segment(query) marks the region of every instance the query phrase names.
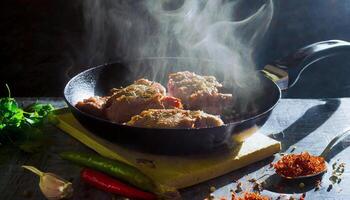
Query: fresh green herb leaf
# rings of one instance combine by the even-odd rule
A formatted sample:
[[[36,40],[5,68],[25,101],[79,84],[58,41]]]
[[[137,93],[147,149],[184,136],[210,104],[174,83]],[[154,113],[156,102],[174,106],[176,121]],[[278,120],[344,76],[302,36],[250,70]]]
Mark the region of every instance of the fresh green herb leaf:
[[[55,108],[50,104],[44,104],[36,103],[31,105],[25,109],[18,106],[18,104],[14,98],[11,98],[11,93],[7,84],[8,93],[8,97],[0,98],[0,143],[12,143],[19,146],[23,150],[28,152],[32,152],[39,148],[43,142],[42,141],[45,135],[41,131],[42,126],[48,123],[55,123],[57,121],[53,112]]]
[[[33,104],[26,109],[27,111],[31,112],[38,113],[39,116],[45,116],[49,114],[50,112],[54,110],[54,107],[50,104],[43,104],[35,103]]]

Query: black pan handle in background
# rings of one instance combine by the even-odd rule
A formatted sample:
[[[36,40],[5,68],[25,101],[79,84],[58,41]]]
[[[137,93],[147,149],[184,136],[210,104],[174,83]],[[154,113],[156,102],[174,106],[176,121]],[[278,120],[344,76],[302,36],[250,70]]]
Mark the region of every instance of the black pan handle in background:
[[[291,54],[271,64],[265,66],[263,71],[274,81],[278,84],[281,90],[285,90],[293,86],[299,78],[301,73],[310,65],[315,62],[324,58],[340,53],[348,51],[350,52],[350,43],[345,41],[339,40],[329,40],[315,43],[302,48]]]

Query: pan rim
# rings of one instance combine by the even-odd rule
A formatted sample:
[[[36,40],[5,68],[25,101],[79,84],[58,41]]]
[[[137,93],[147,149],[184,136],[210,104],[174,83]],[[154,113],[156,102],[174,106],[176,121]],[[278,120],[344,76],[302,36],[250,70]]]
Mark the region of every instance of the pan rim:
[[[80,110],[68,100],[67,95],[70,84],[76,79],[83,74],[101,68],[115,64],[120,63],[124,63],[128,61],[146,60],[159,59],[188,59],[208,61],[218,63],[218,62],[212,60],[206,59],[199,59],[187,57],[148,57],[146,58],[141,58],[130,60],[125,60],[124,62],[120,60],[111,62],[104,63],[90,68],[80,72],[72,77],[66,84],[64,88],[63,93],[64,99],[70,108],[83,115],[94,119],[95,120],[113,125],[121,126],[125,128],[128,128],[144,130],[144,129],[151,130],[167,131],[178,130],[185,130],[189,131],[202,130],[218,129],[223,128],[227,128],[228,126],[232,126],[256,119],[268,113],[274,109],[278,103],[282,96],[281,88],[273,81],[262,74],[263,78],[270,82],[276,88],[278,93],[278,97],[276,97],[276,102],[267,109],[257,114],[241,120],[228,123],[226,123],[220,126],[200,128],[159,128],[137,127],[118,123],[95,116],[84,112]]]

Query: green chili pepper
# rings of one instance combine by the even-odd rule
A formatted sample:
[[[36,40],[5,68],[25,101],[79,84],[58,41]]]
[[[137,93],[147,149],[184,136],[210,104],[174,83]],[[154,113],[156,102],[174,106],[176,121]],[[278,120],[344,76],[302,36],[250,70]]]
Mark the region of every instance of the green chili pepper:
[[[154,192],[157,188],[153,180],[148,177],[136,168],[122,162],[116,160],[112,160],[96,155],[89,154],[85,153],[75,152],[64,152],[59,155],[64,159],[71,161],[77,164],[104,172],[137,187],[146,191]]]

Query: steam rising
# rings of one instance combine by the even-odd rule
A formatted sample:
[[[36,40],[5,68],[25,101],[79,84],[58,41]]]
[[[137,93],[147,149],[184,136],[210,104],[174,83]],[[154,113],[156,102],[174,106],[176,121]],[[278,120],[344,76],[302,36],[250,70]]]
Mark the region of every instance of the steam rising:
[[[164,69],[170,65],[181,68],[181,66],[186,65],[196,71],[222,75],[222,79],[227,83],[232,83],[241,88],[256,88],[259,84],[257,80],[253,78],[255,73],[255,65],[252,56],[253,52],[262,40],[270,24],[273,14],[273,0],[264,1],[260,8],[244,19],[237,19],[236,14],[240,12],[241,6],[244,0],[229,1],[225,0],[142,0],[138,1],[108,0],[99,1],[93,0],[84,0],[84,13],[88,35],[87,55],[89,55],[90,64],[107,62],[116,55],[120,55],[124,60],[133,60],[146,57],[191,57],[190,61],[185,59],[171,62],[155,60],[150,63],[152,67],[145,70],[142,65],[137,66],[134,62],[133,66],[140,74],[153,71],[153,79],[160,78],[167,78],[167,73]]]

